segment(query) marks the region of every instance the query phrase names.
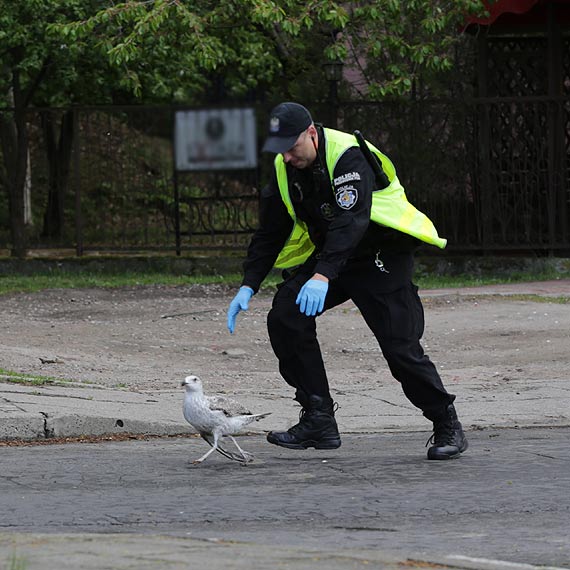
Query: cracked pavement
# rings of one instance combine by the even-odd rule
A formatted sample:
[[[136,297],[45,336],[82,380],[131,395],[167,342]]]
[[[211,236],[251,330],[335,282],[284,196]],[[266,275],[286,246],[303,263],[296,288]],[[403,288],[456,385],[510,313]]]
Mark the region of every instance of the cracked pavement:
[[[568,535],[570,471],[568,444],[570,428],[481,429],[469,433],[470,449],[461,459],[447,462],[426,462],[422,432],[345,435],[339,451],[291,451],[268,445],[260,435],[244,437],[244,446],[255,453],[257,462],[243,467],[218,455],[196,467],[190,462],[204,451],[205,442],[199,439],[176,438],[144,441],[71,444],[2,449],[3,468],[0,477],[0,554],[8,533],[55,534],[113,533],[147,535],[149,542],[165,536],[208,542],[289,549],[279,563],[283,564],[302,549],[320,557],[372,552],[401,562],[409,558],[452,565],[449,556],[506,560],[513,564],[570,567],[570,539]],[[120,555],[116,567],[123,567]]]

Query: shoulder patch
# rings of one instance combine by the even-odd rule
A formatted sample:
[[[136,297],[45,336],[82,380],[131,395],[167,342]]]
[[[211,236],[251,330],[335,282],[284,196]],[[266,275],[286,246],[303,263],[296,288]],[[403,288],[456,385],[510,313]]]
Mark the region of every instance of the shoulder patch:
[[[358,190],[351,185],[346,185],[341,187],[337,190],[335,195],[337,204],[343,209],[349,210],[357,201],[358,197]]]
[[[361,178],[359,172],[350,172],[342,175],[334,179],[333,182],[334,186],[336,186],[355,180],[360,180]]]

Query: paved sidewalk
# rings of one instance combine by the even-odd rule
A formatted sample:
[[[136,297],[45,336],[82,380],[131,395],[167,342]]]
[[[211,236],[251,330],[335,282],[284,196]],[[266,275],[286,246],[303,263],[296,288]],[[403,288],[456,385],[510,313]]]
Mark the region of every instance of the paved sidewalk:
[[[133,391],[106,388],[98,385],[64,383],[57,385],[29,386],[0,380],[0,440],[24,440],[116,434],[171,435],[192,433],[192,428],[184,421],[181,410],[183,394],[181,389]],[[532,397],[524,397],[524,379],[513,380],[506,389],[496,389],[491,397],[478,383],[463,382],[461,400],[466,406],[459,412],[466,428],[564,426],[570,425],[570,396],[565,381],[546,379],[532,382]],[[385,430],[402,431],[429,430],[426,420],[406,401],[396,407],[386,401],[402,401],[400,386],[395,382],[387,387],[368,386],[342,395],[342,407],[338,415],[340,429],[346,433],[373,432]],[[570,296],[570,280],[512,284],[454,289],[425,290],[420,292],[424,299],[446,297],[496,295],[536,295],[552,297]],[[251,432],[289,425],[297,412],[284,385],[270,394],[260,395],[253,384],[238,394],[255,411],[272,413],[272,417]],[[386,412],[378,413],[378,402],[386,404]],[[291,405],[282,404],[285,398]],[[522,397],[513,399],[513,393]]]

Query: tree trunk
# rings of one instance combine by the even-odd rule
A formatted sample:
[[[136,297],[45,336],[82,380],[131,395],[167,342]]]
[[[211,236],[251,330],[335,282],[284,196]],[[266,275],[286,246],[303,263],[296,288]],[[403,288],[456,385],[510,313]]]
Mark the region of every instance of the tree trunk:
[[[48,111],[42,114],[42,124],[46,146],[49,172],[48,181],[48,202],[44,218],[44,224],[42,234],[45,238],[62,239],[64,230],[64,214],[65,198],[71,167],[74,127],[74,111],[66,111],[62,117],[59,132],[59,138],[56,134],[56,121],[53,112]]]
[[[27,158],[27,171],[25,184],[24,191],[24,223],[26,228],[31,228],[33,225],[33,217],[31,197],[32,184],[31,175],[31,159],[30,150],[28,147]]]
[[[26,183],[28,148],[28,137],[25,114],[22,110],[17,109],[13,111],[0,113],[0,140],[5,169],[9,206],[11,237],[12,241],[11,256],[23,258],[27,256],[27,240],[25,222],[25,205],[24,192]]]

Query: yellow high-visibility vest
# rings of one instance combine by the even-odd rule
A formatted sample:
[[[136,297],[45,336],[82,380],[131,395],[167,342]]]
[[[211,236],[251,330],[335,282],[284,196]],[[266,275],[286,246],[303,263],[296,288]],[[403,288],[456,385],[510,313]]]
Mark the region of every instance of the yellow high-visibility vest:
[[[368,143],[370,149],[380,160],[390,183],[388,187],[373,192],[370,220],[378,224],[392,228],[415,237],[424,242],[444,249],[448,241],[440,237],[432,221],[424,214],[415,208],[407,199],[405,191],[396,174],[395,168],[391,160],[373,145]],[[274,162],[280,194],[289,214],[295,223],[290,236],[276,260],[275,267],[285,268],[301,265],[310,255],[315,247],[311,240],[305,223],[297,219],[289,193],[286,169],[282,154],[278,154]],[[354,136],[340,131],[323,128],[326,145],[326,160],[329,176],[333,180],[335,166],[346,150],[359,145]]]

